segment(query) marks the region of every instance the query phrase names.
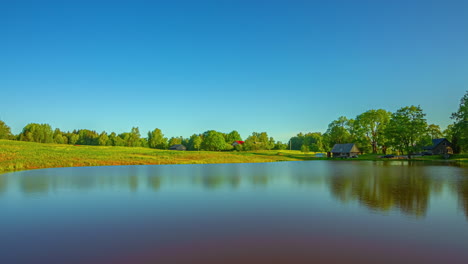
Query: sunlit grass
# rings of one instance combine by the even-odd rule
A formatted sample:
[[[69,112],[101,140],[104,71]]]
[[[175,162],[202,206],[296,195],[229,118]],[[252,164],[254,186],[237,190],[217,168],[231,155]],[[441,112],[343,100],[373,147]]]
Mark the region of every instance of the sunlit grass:
[[[123,165],[151,165],[174,164],[202,164],[225,163],[248,163],[305,160],[327,160],[327,157],[317,157],[315,152],[304,153],[296,150],[265,150],[245,152],[174,151],[143,148],[94,146],[81,146],[54,144],[44,144],[18,141],[0,140],[0,172],[60,167],[102,166]],[[347,160],[388,160],[380,158],[381,154],[365,154],[353,159],[344,159]],[[453,155],[448,161],[468,163],[468,154]],[[416,157],[412,160],[431,161],[444,160],[439,156],[425,156],[423,157]],[[343,160],[340,158],[331,158],[331,160]]]
[[[301,159],[288,156],[277,155],[278,152],[259,153],[247,152],[229,152],[187,151],[180,151],[158,150],[146,148],[113,147],[97,146],[79,146],[55,144],[45,144],[16,141],[0,140],[0,172],[45,168],[62,167],[99,166],[122,165],[143,165],[176,164],[199,164],[222,163],[250,163],[301,160]]]

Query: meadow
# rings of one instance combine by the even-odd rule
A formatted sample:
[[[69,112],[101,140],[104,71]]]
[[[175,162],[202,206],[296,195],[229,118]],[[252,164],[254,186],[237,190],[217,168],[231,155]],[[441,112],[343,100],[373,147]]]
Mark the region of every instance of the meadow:
[[[29,142],[5,140],[0,140],[0,172],[5,172],[46,168],[65,167],[100,166],[129,165],[152,165],[175,164],[203,164],[226,163],[250,163],[267,162],[313,160],[322,160],[328,158],[317,158],[313,152],[309,153],[304,153],[294,150],[269,150],[238,152],[233,151],[229,152],[211,151],[179,151],[161,150],[146,148],[132,147],[98,146],[92,146],[57,144],[48,144]],[[380,155],[370,154],[365,154],[356,159],[349,160],[381,160]],[[456,155],[448,161],[463,162],[468,162],[468,154]],[[424,157],[417,157],[413,160],[436,161],[440,160],[440,156],[426,156]]]
[[[121,165],[150,165],[173,164],[200,164],[223,163],[249,163],[304,160],[314,155],[310,154],[302,154],[298,151],[293,155],[283,155],[277,151],[261,152],[256,153],[250,152],[181,151],[159,150],[147,148],[132,147],[96,146],[82,146],[58,144],[47,144],[28,142],[5,140],[0,140],[0,172],[60,167],[102,166]]]

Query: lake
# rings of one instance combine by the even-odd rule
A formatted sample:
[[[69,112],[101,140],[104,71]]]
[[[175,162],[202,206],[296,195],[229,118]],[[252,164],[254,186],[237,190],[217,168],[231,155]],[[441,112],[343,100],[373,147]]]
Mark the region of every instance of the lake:
[[[243,164],[91,167],[47,169],[0,174],[0,263],[336,263],[468,263],[468,167],[400,161],[377,162],[367,161],[302,161],[294,162]]]

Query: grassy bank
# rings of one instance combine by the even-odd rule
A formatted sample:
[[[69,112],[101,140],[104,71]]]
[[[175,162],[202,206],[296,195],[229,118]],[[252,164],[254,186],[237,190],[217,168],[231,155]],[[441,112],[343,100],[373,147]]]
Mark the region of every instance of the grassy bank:
[[[303,153],[299,151],[291,151],[287,150],[279,151],[275,150],[267,151],[245,152],[172,151],[166,150],[158,150],[146,148],[113,147],[93,146],[79,146],[56,144],[44,144],[18,141],[0,140],[0,173],[4,172],[44,168],[65,167],[96,166],[125,165],[149,165],[172,164],[202,164],[225,163],[250,163],[265,162],[311,160],[323,160],[328,158],[316,158],[314,153]],[[346,159],[349,160],[388,160],[386,159],[381,159],[379,155],[370,154],[361,155],[356,159]],[[468,154],[454,156],[448,161],[468,163]],[[438,156],[415,157],[413,160],[427,161],[436,161],[443,160]],[[338,158],[332,158],[332,160],[343,160]]]
[[[44,168],[65,167],[96,166],[121,165],[197,164],[226,163],[248,163],[304,160],[307,155],[302,155],[297,150],[297,157],[291,154],[285,155],[278,155],[277,151],[261,153],[243,152],[174,151],[143,148],[115,147],[93,146],[79,146],[56,144],[44,144],[18,141],[0,140],[0,172],[4,172]]]

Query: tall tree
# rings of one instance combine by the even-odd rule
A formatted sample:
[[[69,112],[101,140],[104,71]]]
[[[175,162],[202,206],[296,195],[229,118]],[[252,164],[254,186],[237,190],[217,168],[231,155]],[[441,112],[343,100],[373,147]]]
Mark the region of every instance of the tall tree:
[[[7,126],[1,119],[0,121],[0,139],[11,139],[12,137],[11,131],[9,126]]]
[[[387,134],[389,137],[391,146],[403,153],[406,153],[411,160],[411,154],[420,150],[423,146],[431,144],[427,141],[428,137],[427,128],[428,126],[422,109],[418,106],[410,106],[398,109],[395,113],[393,113],[387,127]]]
[[[109,138],[106,132],[104,131],[99,135],[98,140],[98,145],[103,146],[105,146],[109,144],[110,142],[109,143]]]
[[[468,90],[462,98],[461,97],[459,108],[457,112],[453,113],[451,117],[454,121],[452,135],[457,139],[457,144],[456,148],[459,148],[460,152],[468,152]]]
[[[237,141],[241,141],[242,139],[239,133],[235,130],[233,130],[233,131],[228,134],[227,134],[225,139],[226,143],[232,144],[233,142]]]
[[[376,110],[370,110],[363,113],[357,116],[354,125],[357,137],[362,142],[367,142],[369,143],[373,153],[377,153],[379,147],[383,147],[384,135],[385,128],[388,123],[390,119],[391,113],[387,111],[382,109]]]
[[[202,137],[200,135],[194,134],[190,137],[188,145],[188,147],[189,150],[197,150],[199,151],[201,147],[202,143]]]
[[[440,126],[434,124],[430,124],[428,127],[428,134],[431,138],[432,139],[436,139],[441,138],[443,137],[443,133],[441,131]]]
[[[148,132],[148,144],[150,148],[162,149],[166,149],[167,147],[167,139],[164,135],[160,129],[157,128],[152,131]]]
[[[325,143],[326,141],[327,150],[332,148],[336,144],[350,143],[353,139],[351,132],[351,124],[354,120],[346,118],[345,116],[341,116],[336,120],[332,121],[329,125],[324,137]]]
[[[125,141],[125,145],[129,147],[140,147],[141,145],[141,136],[138,127],[132,127],[131,132],[129,133],[122,133],[121,136],[124,140]]]
[[[169,140],[168,146],[174,146],[172,145],[182,144],[182,138],[180,137],[171,137]]]
[[[218,151],[223,150],[226,148],[226,144],[225,139],[222,133],[213,130],[209,130],[209,131],[204,132],[203,137],[202,149],[210,151]]]

